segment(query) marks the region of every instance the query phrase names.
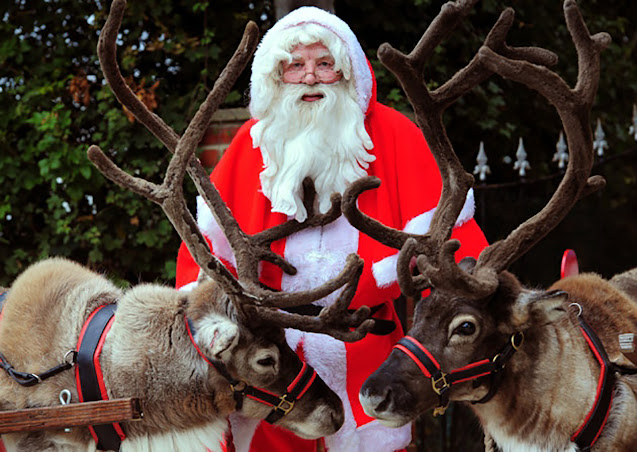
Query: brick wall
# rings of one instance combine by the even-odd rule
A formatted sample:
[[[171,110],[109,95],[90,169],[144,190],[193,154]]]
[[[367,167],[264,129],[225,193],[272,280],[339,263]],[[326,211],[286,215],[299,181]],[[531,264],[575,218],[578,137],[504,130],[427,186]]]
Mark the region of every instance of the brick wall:
[[[243,123],[249,119],[249,111],[245,108],[219,109],[212,117],[209,127],[200,143],[198,155],[204,166],[209,169],[215,166],[221,156],[230,143],[236,133]]]

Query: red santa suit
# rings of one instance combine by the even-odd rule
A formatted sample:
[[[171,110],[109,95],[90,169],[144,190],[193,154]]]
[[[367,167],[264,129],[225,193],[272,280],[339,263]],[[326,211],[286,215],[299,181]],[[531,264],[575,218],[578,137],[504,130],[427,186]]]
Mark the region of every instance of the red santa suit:
[[[346,417],[345,424],[336,434],[324,439],[329,452],[388,452],[405,448],[411,440],[410,425],[395,429],[384,427],[364,413],[358,399],[359,390],[365,380],[388,357],[393,345],[404,335],[392,303],[400,294],[396,281],[396,250],[385,246],[356,230],[342,216],[332,224],[299,232],[272,245],[274,251],[284,256],[299,272],[294,276],[286,275],[270,263],[262,262],[261,279],[268,286],[286,291],[297,291],[315,287],[340,273],[348,254],[355,252],[363,258],[365,265],[351,309],[364,305],[380,308],[373,317],[395,322],[397,328],[389,335],[369,335],[356,343],[343,343],[326,335],[287,330],[287,338],[292,348],[302,348],[301,352],[321,377],[343,400]],[[329,28],[345,42],[351,59],[358,103],[365,114],[365,127],[374,145],[369,152],[376,157],[366,172],[382,180],[380,188],[364,192],[359,199],[359,207],[363,212],[390,227],[421,234],[427,232],[441,192],[440,174],[421,132],[414,123],[398,112],[377,102],[373,74],[359,44],[348,26],[335,16],[317,8],[305,7],[294,11],[280,21],[266,34],[255,55],[255,66],[268,47],[268,35],[300,23],[313,22]],[[251,119],[240,129],[211,175],[211,179],[244,231],[253,234],[286,221],[286,215],[272,211],[270,200],[263,195],[259,176],[264,166],[260,149],[253,146],[250,130],[257,121]],[[315,450],[315,442],[286,439],[279,445],[264,444],[267,437],[292,435],[252,420],[232,415],[232,431],[236,451],[298,452]],[[452,234],[463,244],[455,256],[459,259],[468,255],[477,257],[487,241],[472,217],[475,209],[471,191]],[[233,265],[234,258],[226,239],[208,208],[198,200],[198,223],[216,255],[229,265]],[[199,269],[183,244],[177,259],[177,287],[186,289],[197,281]],[[338,294],[332,295],[316,303],[322,305],[331,303]],[[253,66],[252,89],[254,93],[258,79]]]

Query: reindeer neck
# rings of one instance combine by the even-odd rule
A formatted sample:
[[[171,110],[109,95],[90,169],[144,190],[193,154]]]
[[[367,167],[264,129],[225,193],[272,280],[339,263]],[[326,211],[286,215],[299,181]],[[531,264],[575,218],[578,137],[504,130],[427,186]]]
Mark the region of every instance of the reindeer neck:
[[[496,396],[489,403],[471,406],[485,428],[503,451],[515,450],[557,452],[575,451],[570,438],[584,420],[594,401],[600,369],[575,321],[568,317],[559,323],[540,326],[525,332],[526,338],[524,345],[510,362]]]
[[[145,415],[143,421],[129,424],[128,431],[146,434],[171,429],[187,429],[203,425],[228,415],[235,407],[231,392],[222,376],[218,375],[198,354],[187,333],[184,318],[185,297],[175,290],[151,285],[141,285],[126,293],[119,303],[114,322],[105,344],[101,359],[105,382],[111,397],[139,397],[143,394],[142,403]],[[140,380],[139,375],[146,376]]]

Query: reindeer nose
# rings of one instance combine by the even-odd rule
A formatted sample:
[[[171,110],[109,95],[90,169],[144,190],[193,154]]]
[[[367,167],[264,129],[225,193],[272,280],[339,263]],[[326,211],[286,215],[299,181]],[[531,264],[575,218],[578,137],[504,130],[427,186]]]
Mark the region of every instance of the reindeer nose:
[[[366,411],[369,410],[368,414],[380,414],[394,411],[400,407],[410,406],[413,402],[410,395],[402,385],[383,385],[382,389],[378,388],[364,387],[360,394],[363,394],[366,400],[363,406],[367,406]]]
[[[344,411],[342,410],[337,411],[339,412],[333,412],[331,415],[332,424],[335,432],[339,430],[342,426],[344,423]]]
[[[381,401],[376,405],[375,410],[378,414],[386,411],[393,405],[393,397],[394,393],[391,387],[386,387],[383,394],[381,394]]]

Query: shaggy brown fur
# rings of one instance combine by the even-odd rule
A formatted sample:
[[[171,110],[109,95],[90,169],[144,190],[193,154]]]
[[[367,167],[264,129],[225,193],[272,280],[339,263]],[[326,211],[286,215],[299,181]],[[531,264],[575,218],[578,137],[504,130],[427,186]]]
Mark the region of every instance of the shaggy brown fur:
[[[225,426],[224,418],[236,408],[228,382],[199,356],[187,334],[184,316],[191,318],[198,332],[195,338],[204,353],[222,360],[234,377],[282,395],[302,365],[285,341],[282,328],[272,328],[254,332],[234,322],[233,307],[212,281],[205,282],[189,295],[167,287],[145,284],[124,291],[117,288],[105,278],[75,263],[62,259],[49,259],[33,265],[14,281],[5,303],[0,330],[0,351],[18,371],[37,373],[60,364],[68,350],[75,350],[81,328],[92,311],[102,304],[117,303],[118,308],[101,356],[104,379],[110,398],[137,397],[142,401],[144,420],[123,424],[128,438],[150,437],[175,432],[184,432],[218,422]],[[318,378],[302,400],[277,424],[309,436],[321,436],[335,432],[342,425],[343,414],[341,400]],[[74,373],[70,369],[33,387],[21,387],[4,373],[0,377],[0,409],[7,410],[58,405],[60,390],[70,389],[73,402],[78,402]],[[24,452],[38,450],[87,450],[93,441],[86,428],[73,428],[69,433],[55,432],[6,435],[6,442]],[[232,338],[216,357],[209,335],[198,333],[219,325],[217,332]],[[265,418],[271,408],[246,399],[243,410],[245,416]],[[275,361],[262,368],[255,360],[260,355]],[[72,445],[71,449],[63,448],[64,443]]]

